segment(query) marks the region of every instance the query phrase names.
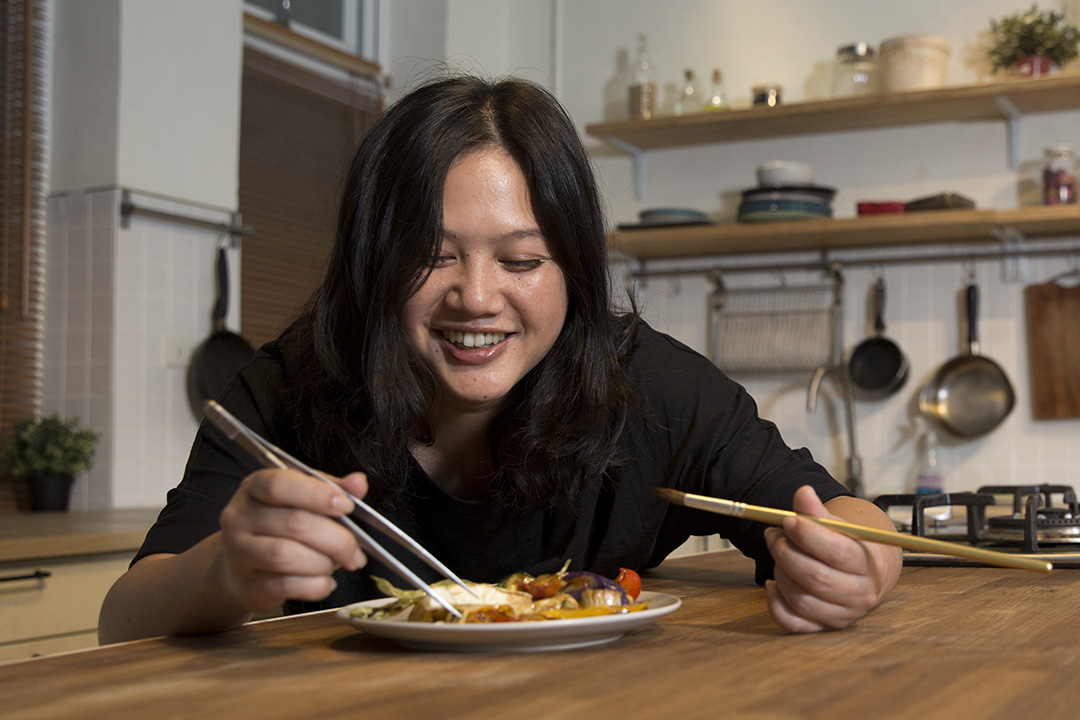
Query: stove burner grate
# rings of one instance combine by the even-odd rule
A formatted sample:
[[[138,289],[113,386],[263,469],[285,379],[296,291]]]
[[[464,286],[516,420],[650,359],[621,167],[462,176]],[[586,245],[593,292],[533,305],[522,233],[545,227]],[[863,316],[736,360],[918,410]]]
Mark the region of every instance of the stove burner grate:
[[[1047,545],[1065,545],[1080,544],[1080,512],[1074,491],[1071,487],[1062,485],[1024,485],[1020,486],[984,486],[973,492],[921,495],[887,495],[878,497],[874,502],[884,510],[894,505],[912,507],[911,533],[915,535],[925,535],[926,523],[924,515],[927,508],[942,506],[965,506],[967,516],[966,540],[972,544],[989,543],[1018,547],[1023,553],[1037,553],[1040,543]],[[986,518],[986,507],[996,505],[996,495],[1012,495],[1013,514]],[[1056,494],[1062,496],[1062,505],[1054,506],[1053,499]]]

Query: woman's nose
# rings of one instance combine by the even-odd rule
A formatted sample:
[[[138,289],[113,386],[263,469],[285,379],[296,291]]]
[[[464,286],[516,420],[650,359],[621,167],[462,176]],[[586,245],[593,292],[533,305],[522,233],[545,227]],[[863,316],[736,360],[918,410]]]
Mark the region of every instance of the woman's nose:
[[[459,266],[459,272],[455,279],[454,287],[451,293],[451,302],[462,310],[474,314],[495,314],[501,309],[503,300],[501,284],[497,270],[484,263],[472,262],[461,262]]]

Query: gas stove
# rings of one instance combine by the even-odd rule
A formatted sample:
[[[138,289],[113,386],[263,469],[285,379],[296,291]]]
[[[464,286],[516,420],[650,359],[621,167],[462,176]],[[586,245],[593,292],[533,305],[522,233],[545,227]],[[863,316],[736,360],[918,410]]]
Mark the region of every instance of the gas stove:
[[[1057,568],[1080,568],[1080,510],[1074,488],[1064,485],[997,485],[980,487],[976,492],[881,495],[872,501],[886,513],[892,508],[911,507],[911,521],[898,523],[898,529],[915,535],[978,546],[1050,561]],[[925,553],[904,552],[904,564],[909,565],[966,566],[980,564],[971,560]],[[948,520],[934,520],[945,515]]]

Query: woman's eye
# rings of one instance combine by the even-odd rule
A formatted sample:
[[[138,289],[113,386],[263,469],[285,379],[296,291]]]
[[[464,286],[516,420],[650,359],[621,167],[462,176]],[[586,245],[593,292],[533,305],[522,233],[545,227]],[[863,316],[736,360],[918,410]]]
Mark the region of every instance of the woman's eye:
[[[434,267],[443,267],[449,264],[454,259],[452,255],[444,254],[438,254],[433,257],[431,262]]]
[[[540,267],[544,261],[539,258],[531,258],[533,259],[511,260],[504,260],[503,263],[510,271],[523,271],[532,270]]]

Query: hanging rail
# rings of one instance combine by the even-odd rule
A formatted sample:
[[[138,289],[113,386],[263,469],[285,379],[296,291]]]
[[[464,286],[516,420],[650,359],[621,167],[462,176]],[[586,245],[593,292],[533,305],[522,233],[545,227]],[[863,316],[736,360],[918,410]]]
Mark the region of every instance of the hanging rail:
[[[170,221],[197,227],[214,230],[234,236],[249,236],[254,234],[253,228],[239,224],[239,213],[231,213],[234,222],[224,223],[216,222],[179,213],[137,205],[132,199],[130,191],[124,190],[122,196],[120,209],[123,228],[127,226],[131,215],[136,215]]]
[[[764,263],[745,265],[714,265],[695,267],[678,267],[658,269],[647,269],[643,260],[640,268],[627,274],[629,278],[640,279],[722,273],[802,271],[827,270],[834,268],[907,264],[922,264],[946,262],[966,262],[1017,259],[1027,257],[1080,255],[1080,243],[1065,246],[1050,248],[1019,248],[1007,250],[952,252],[936,254],[879,256],[875,257],[842,259],[823,254],[822,260],[784,263]]]

